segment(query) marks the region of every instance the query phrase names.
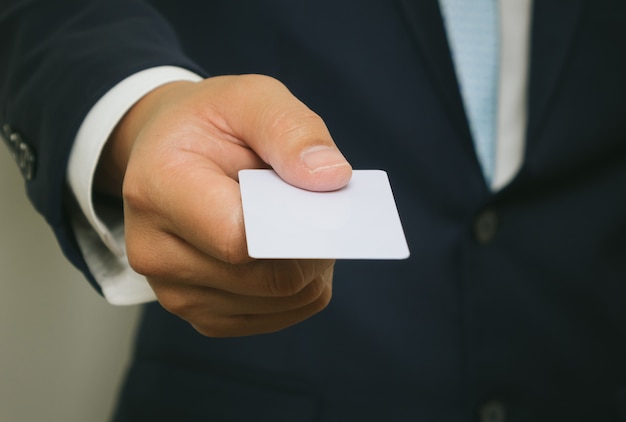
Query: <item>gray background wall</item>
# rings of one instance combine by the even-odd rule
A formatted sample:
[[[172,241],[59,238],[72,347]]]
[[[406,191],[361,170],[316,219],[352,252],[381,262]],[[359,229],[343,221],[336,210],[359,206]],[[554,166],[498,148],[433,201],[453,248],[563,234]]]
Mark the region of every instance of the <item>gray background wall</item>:
[[[108,420],[118,387],[127,365],[139,307],[113,307],[95,293],[81,275],[66,262],[44,220],[32,208],[25,195],[22,178],[7,149],[0,139],[0,421],[13,422],[103,422]]]

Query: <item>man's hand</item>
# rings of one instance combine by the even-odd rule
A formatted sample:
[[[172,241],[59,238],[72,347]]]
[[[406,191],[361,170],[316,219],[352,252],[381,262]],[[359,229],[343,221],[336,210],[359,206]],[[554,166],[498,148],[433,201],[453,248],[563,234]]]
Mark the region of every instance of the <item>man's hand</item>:
[[[286,181],[301,188],[322,191],[342,188],[351,178],[351,167],[338,150],[322,120],[292,95],[280,82],[265,76],[248,75],[211,78],[199,83],[177,82],[160,87],[139,101],[122,120],[103,151],[96,177],[97,190],[123,196],[127,251],[130,264],[138,272],[146,276],[162,306],[190,323],[201,333],[208,336],[237,336],[276,331],[299,322],[322,310],[331,299],[333,260],[252,260],[247,254],[237,173],[240,169],[271,167]]]

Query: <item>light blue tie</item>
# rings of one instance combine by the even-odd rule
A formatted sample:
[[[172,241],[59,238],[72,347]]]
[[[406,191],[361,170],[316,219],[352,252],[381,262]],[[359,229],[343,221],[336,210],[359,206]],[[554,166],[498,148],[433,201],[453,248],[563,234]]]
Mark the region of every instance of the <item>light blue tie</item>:
[[[486,181],[490,184],[493,177],[495,164],[497,109],[497,100],[499,73],[500,38],[498,0],[439,0],[455,67],[457,77],[477,155]]]

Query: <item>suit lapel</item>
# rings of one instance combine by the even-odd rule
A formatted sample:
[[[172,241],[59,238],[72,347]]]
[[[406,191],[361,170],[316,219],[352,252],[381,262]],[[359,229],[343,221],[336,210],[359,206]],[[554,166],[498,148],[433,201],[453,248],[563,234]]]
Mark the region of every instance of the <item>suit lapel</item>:
[[[534,0],[532,13],[528,103],[527,151],[532,148],[532,143],[547,116],[551,100],[558,86],[559,78],[566,64],[582,16],[585,0],[554,0],[548,1]],[[419,54],[424,58],[432,79],[438,90],[452,121],[469,148],[473,151],[471,136],[461,97],[439,6],[438,0],[395,0],[406,22]]]
[[[424,58],[431,77],[438,90],[452,121],[472,149],[471,136],[459,90],[445,30],[443,23],[438,0],[395,0],[398,6],[420,55]]]
[[[531,142],[536,136],[547,116],[551,100],[559,83],[559,77],[563,70],[572,48],[573,42],[582,14],[584,0],[553,0],[549,1],[535,0],[533,6],[533,13],[531,31],[531,38],[528,104],[528,126],[527,139]]]

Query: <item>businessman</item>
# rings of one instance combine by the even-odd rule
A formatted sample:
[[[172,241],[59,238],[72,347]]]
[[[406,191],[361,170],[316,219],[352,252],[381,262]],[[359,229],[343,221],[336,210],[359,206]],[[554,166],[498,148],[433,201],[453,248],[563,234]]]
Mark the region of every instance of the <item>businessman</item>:
[[[435,420],[439,421],[572,420],[626,421],[626,202],[623,197],[626,184],[626,4],[613,1],[485,1],[470,5],[451,0],[255,2],[25,1],[3,1],[0,12],[0,119],[34,205],[47,218],[67,256],[112,304],[147,302],[132,364],[119,403],[116,420]],[[335,262],[322,260],[253,261],[246,254],[236,173],[240,168],[272,167],[285,181],[310,190],[335,190],[350,182],[351,168],[383,168],[389,172],[412,254],[407,262]]]

